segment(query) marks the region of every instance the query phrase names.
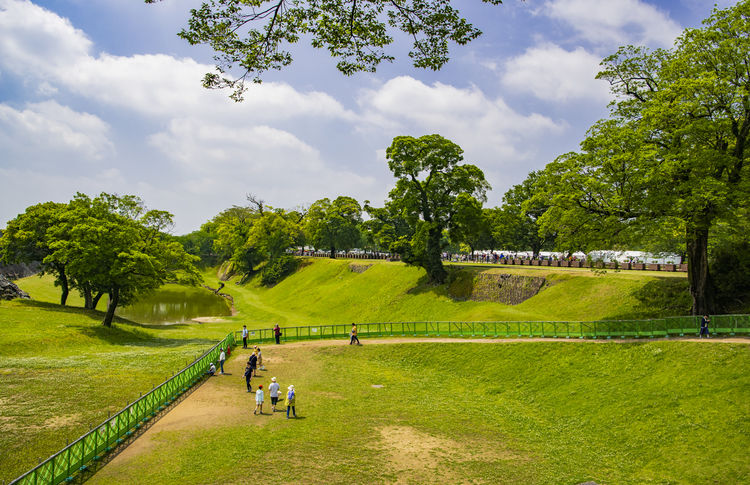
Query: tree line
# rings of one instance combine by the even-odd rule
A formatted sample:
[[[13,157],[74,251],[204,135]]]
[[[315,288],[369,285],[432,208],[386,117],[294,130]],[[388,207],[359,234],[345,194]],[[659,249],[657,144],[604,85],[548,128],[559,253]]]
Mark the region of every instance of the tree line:
[[[565,252],[620,249],[679,253],[687,262],[693,314],[725,310],[742,305],[750,291],[750,210],[750,169],[746,163],[750,118],[750,0],[741,1],[729,9],[716,9],[700,28],[685,30],[671,50],[626,46],[604,60],[598,78],[609,81],[614,97],[608,118],[595,123],[580,144],[580,150],[562,155],[506,192],[499,207],[484,207],[490,187],[481,169],[463,162],[463,149],[439,135],[396,137],[385,153],[396,183],[381,207],[346,196],[319,199],[306,207],[287,209],[273,208],[255,196],[248,196],[248,204],[224,210],[193,233],[175,238],[167,233],[172,215],[163,211],[147,211],[138,197],[103,194],[93,199],[80,193],[67,204],[46,203],[34,205],[9,223],[0,240],[0,258],[5,261],[42,261],[44,271],[55,275],[63,305],[70,289],[78,289],[89,308],[105,293],[110,297],[105,324],[110,324],[115,307],[170,280],[197,281],[196,261],[208,264],[227,262],[233,271],[247,277],[259,273],[264,284],[273,284],[297,266],[287,249],[306,245],[331,252],[360,248],[398,253],[405,263],[424,268],[431,283],[440,284],[448,277],[440,257],[442,251],[497,249],[538,252],[552,249]]]

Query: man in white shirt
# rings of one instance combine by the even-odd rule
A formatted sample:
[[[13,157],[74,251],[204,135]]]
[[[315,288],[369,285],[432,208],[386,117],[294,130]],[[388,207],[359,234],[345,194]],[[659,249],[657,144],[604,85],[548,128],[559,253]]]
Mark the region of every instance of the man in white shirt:
[[[219,358],[220,368],[221,369],[220,374],[224,374],[223,366],[226,358],[226,355],[224,349],[220,349],[220,354]]]
[[[243,349],[247,349],[247,344],[248,330],[246,327],[246,325],[243,325],[242,333],[243,343]]]

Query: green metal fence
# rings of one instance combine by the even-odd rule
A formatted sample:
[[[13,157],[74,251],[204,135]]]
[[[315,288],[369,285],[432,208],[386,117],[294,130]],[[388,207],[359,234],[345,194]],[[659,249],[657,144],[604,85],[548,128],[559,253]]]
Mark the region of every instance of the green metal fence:
[[[684,316],[645,320],[632,320],[575,322],[411,322],[357,323],[358,336],[385,337],[393,336],[450,337],[525,337],[597,339],[628,338],[649,338],[699,335],[700,316]],[[285,342],[318,339],[344,338],[348,336],[351,326],[346,324],[302,326],[283,328],[281,340]],[[711,335],[750,335],[750,315],[716,315],[710,317],[709,328]],[[251,331],[248,340],[257,343],[274,342],[273,329],[259,329]],[[241,338],[239,331],[234,335],[239,342]]]
[[[235,341],[234,334],[231,333],[205,353],[172,377],[100,424],[33,469],[11,482],[11,485],[53,485],[73,481],[77,474],[85,471],[130,436],[191,387],[203,378],[210,362],[217,362],[221,347],[228,345],[234,346]]]

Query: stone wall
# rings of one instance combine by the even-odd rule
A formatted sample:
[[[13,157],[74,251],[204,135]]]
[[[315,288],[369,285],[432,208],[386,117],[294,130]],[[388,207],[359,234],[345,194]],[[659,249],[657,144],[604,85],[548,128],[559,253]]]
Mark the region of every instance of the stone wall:
[[[2,275],[0,275],[0,300],[11,300],[17,298],[30,299],[30,296],[19,288],[19,287]]]

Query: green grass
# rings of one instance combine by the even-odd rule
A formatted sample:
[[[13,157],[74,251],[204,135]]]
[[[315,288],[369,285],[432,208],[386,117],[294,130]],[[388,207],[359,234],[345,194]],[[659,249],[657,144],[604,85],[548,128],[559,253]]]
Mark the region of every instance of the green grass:
[[[739,344],[704,344],[680,342],[655,342],[632,344],[597,343],[431,344],[367,345],[361,347],[293,348],[266,347],[271,374],[279,377],[284,387],[292,381],[298,390],[298,411],[304,419],[287,421],[282,415],[255,417],[241,381],[219,377],[211,380],[201,392],[235,403],[240,410],[209,412],[193,429],[165,429],[154,435],[149,451],[109,465],[93,478],[93,483],[246,483],[252,479],[267,483],[386,483],[401,479],[403,483],[481,483],[572,484],[588,481],[624,484],[661,483],[747,483],[750,477],[750,346]],[[429,449],[404,466],[394,454],[408,456],[425,444]],[[391,442],[406,430],[412,441]]]
[[[196,335],[188,339],[163,338],[150,328],[118,320],[111,330],[101,326],[102,313],[75,308],[64,308],[50,303],[16,300],[0,304],[0,430],[0,481],[13,479],[37,463],[38,459],[45,458],[64,447],[66,439],[73,440],[106,418],[108,412],[115,412],[147,391],[213,344],[217,340]]]
[[[272,288],[261,287],[256,278],[242,287],[231,281],[224,290],[233,295],[240,313],[234,320],[255,328],[275,323],[287,326],[360,322],[418,321],[430,320],[435,321],[570,321],[643,318],[684,314],[690,310],[685,274],[665,274],[638,272],[619,272],[595,273],[587,269],[543,268],[491,268],[478,266],[461,266],[463,272],[487,271],[546,277],[551,285],[536,296],[518,305],[507,305],[491,302],[459,301],[449,295],[448,285],[434,286],[427,283],[423,270],[398,263],[377,262],[363,273],[349,271],[351,261],[316,259]],[[651,293],[644,295],[643,287],[652,288]],[[208,280],[216,277],[208,271],[205,275]],[[657,298],[661,291],[670,298]],[[665,289],[676,289],[670,293]]]
[[[594,320],[610,318],[633,318],[685,312],[665,305],[666,297],[686,283],[683,275],[626,272],[598,275],[587,270],[540,268],[493,268],[489,271],[545,276],[554,284],[520,305],[513,306],[487,302],[457,301],[450,297],[447,287],[426,284],[423,271],[396,263],[377,263],[361,274],[349,271],[349,261],[314,260],[273,288],[263,288],[254,280],[242,286],[229,281],[224,291],[234,295],[238,315],[213,324],[149,325],[118,319],[112,329],[101,327],[102,312],[82,310],[82,299],[72,292],[67,307],[59,307],[59,292],[49,277],[29,277],[17,282],[35,300],[0,302],[0,443],[0,480],[10,480],[64,446],[66,439],[73,439],[146,391],[228,333],[246,324],[251,328],[266,328],[277,322],[284,326],[330,323],[425,320]],[[385,373],[392,359],[381,363],[369,347],[362,352],[363,359],[351,361],[337,350],[310,352],[310,360],[293,372],[310,391],[334,387],[346,396],[319,430],[310,422],[301,436],[287,430],[292,445],[312,439],[318,451],[334,446],[326,436],[328,426],[350,429],[337,421],[347,414],[349,371],[360,377],[369,366]],[[401,395],[399,419],[415,420],[420,429],[429,431],[434,414],[420,419],[417,403],[428,402],[431,412],[458,406],[458,402],[445,403],[443,394],[449,394],[448,383],[464,386],[450,377],[415,381],[408,367],[396,366],[382,376],[418,384],[419,393]],[[337,460],[346,474],[332,466],[324,471],[332,476],[351,476],[351,469],[368,469],[366,476],[390,478],[365,455],[354,454]],[[368,441],[354,431],[331,435],[344,441],[347,452]],[[464,465],[480,476],[499,476],[480,463]],[[187,454],[179,461],[198,476],[203,472]],[[526,351],[518,350],[518,355],[477,356],[476,366],[487,358],[514,359]],[[195,431],[194,454],[199,455],[206,437]],[[472,384],[467,384],[468,407],[483,406],[473,398]],[[538,476],[517,470],[506,472],[519,480]],[[216,288],[215,271],[206,270],[206,283]],[[353,404],[368,394],[366,388],[351,396]],[[297,477],[306,464],[289,470],[289,477]],[[479,266],[462,266],[464,272],[488,270]],[[263,442],[276,451],[274,438],[266,437]],[[303,452],[299,463],[311,459],[311,452]],[[402,347],[416,353],[428,347]],[[342,377],[320,369],[324,367],[340,372]],[[379,401],[372,408],[386,413]],[[271,463],[281,464],[280,458],[268,457]],[[332,402],[315,404],[322,410]],[[505,440],[516,435],[504,432]],[[459,359],[474,359],[468,353]],[[591,370],[580,369],[583,376]],[[450,439],[463,440],[459,434]],[[424,372],[444,373],[437,369]]]

